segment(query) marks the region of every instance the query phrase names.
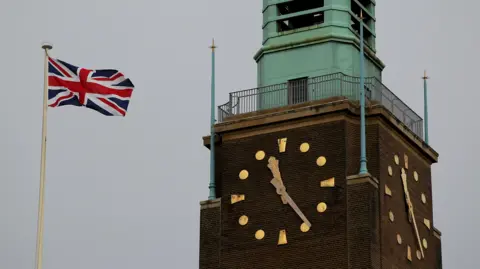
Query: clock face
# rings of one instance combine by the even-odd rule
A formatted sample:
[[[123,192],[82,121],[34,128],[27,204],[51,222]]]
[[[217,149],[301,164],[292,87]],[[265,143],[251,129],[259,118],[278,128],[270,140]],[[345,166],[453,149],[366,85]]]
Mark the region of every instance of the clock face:
[[[321,225],[322,218],[329,210],[330,202],[335,203],[333,199],[329,199],[336,189],[335,176],[327,174],[328,166],[335,164],[334,160],[330,160],[326,152],[322,152],[319,146],[313,141],[299,141],[291,142],[285,137],[279,137],[275,139],[266,139],[262,147],[245,153],[242,158],[242,167],[237,174],[236,190],[230,190],[229,209],[230,213],[229,219],[235,220],[235,227],[232,233],[248,234],[239,238],[247,242],[261,242],[276,245],[287,245],[313,233],[316,227]]]
[[[422,176],[414,167],[410,167],[408,155],[405,155],[394,154],[391,164],[387,167],[388,171],[388,176],[384,186],[385,199],[388,212],[386,217],[390,225],[396,233],[386,236],[391,236],[396,243],[395,251],[401,252],[404,259],[410,263],[421,263],[428,257],[430,250],[429,242],[431,237],[431,222],[429,218],[426,205],[429,201],[427,194],[427,190],[423,189],[426,184],[421,184]]]

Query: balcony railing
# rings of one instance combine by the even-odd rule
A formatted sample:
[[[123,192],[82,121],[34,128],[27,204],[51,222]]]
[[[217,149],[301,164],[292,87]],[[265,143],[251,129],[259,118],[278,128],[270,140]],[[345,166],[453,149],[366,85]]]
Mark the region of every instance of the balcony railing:
[[[257,111],[310,101],[323,99],[338,96],[344,96],[351,100],[359,100],[359,78],[346,75],[342,73],[336,73],[327,75],[316,77],[295,80],[279,84],[234,92],[229,94],[229,102],[218,107],[218,121],[223,122],[227,117],[240,114]],[[412,131],[421,138],[423,138],[423,119],[418,115],[403,102],[375,77],[369,77],[365,79],[366,97],[368,101],[375,101],[381,104]]]

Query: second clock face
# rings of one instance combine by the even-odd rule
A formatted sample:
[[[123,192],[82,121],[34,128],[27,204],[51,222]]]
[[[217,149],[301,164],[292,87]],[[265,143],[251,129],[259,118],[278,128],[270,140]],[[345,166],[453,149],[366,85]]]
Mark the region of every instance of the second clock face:
[[[430,215],[427,210],[427,204],[429,201],[427,197],[428,189],[425,189],[425,184],[421,184],[423,180],[427,180],[417,171],[415,166],[409,164],[409,159],[407,154],[402,155],[394,154],[391,164],[387,168],[388,176],[384,186],[385,199],[388,210],[388,220],[390,228],[397,232],[389,235],[396,244],[396,248],[402,255],[404,260],[410,263],[423,263],[432,253],[429,244],[432,238],[431,233],[431,226]]]
[[[236,221],[236,231],[241,232],[248,232],[252,234],[244,238],[248,241],[267,241],[272,244],[287,245],[302,237],[314,233],[317,226],[325,225],[322,221],[322,217],[328,214],[331,205],[336,203],[334,196],[337,188],[335,175],[328,173],[328,166],[335,165],[335,160],[329,157],[329,153],[325,152],[313,141],[304,140],[292,142],[286,137],[280,137],[270,140],[266,140],[262,147],[245,153],[241,161],[242,168],[237,173],[237,188],[231,192],[229,201],[233,217]]]

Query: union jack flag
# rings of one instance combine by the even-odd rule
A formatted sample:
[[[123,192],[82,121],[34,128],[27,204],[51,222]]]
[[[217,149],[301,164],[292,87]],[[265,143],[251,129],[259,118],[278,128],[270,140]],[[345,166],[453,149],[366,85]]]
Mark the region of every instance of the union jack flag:
[[[48,76],[48,103],[49,107],[56,107],[68,105],[79,106],[83,106],[97,111],[108,116],[126,116],[129,103],[134,87],[133,83],[120,72],[112,69],[104,69],[94,70],[78,67],[60,60],[49,57]]]

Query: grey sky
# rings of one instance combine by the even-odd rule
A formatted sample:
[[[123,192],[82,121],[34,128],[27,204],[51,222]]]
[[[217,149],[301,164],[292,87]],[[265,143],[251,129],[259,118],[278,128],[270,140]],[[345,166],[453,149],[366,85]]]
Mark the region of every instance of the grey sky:
[[[209,0],[205,1],[89,0],[77,1],[55,0],[2,0],[0,11],[1,52],[0,77],[3,81],[0,144],[0,269],[29,269],[34,267],[39,171],[43,69],[41,42],[46,40],[54,43],[53,56],[79,66],[94,68],[117,68],[129,77],[136,86],[126,119],[107,117],[88,109],[65,107],[48,110],[47,180],[45,214],[44,269],[63,269],[198,268],[199,228],[199,201],[208,197],[208,150],[203,147],[201,137],[209,133],[210,71],[209,44],[214,36],[219,47],[217,57],[217,105],[226,102],[230,91],[252,87],[256,85],[256,65],[252,57],[261,44],[261,1],[241,1]],[[443,232],[443,252],[444,268],[477,268],[477,247],[480,237],[476,229],[480,224],[478,210],[480,185],[477,172],[479,146],[478,139],[479,123],[474,109],[480,96],[477,85],[480,35],[476,13],[480,7],[477,2],[465,0],[386,1],[377,0],[377,54],[387,65],[383,77],[384,83],[419,114],[423,116],[423,96],[421,76],[425,67],[429,76],[430,138],[432,147],[440,153],[440,163],[433,166],[434,214],[435,226]]]

